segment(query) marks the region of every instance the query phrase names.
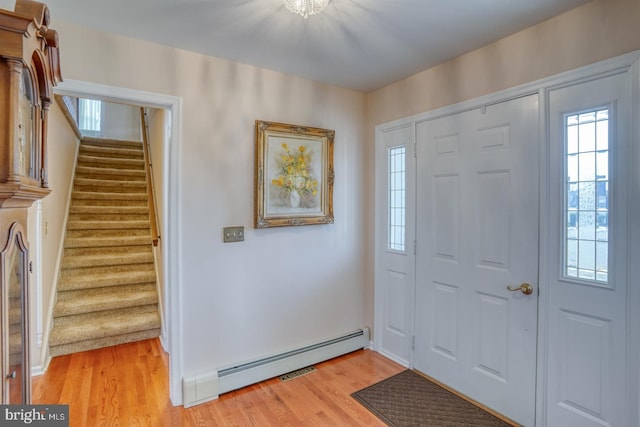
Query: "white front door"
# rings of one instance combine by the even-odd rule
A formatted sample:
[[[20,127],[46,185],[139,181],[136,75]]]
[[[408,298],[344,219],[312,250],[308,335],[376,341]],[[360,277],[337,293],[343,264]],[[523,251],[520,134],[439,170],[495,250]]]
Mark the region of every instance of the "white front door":
[[[633,184],[630,121],[630,104],[628,74],[619,74],[549,91],[550,166],[549,171],[550,204],[548,213],[550,242],[548,277],[548,343],[545,357],[548,367],[546,375],[546,421],[550,427],[630,426],[629,408],[637,408],[638,402],[631,399],[627,385],[636,381],[626,376],[632,361],[627,360],[628,314],[627,301],[631,277],[627,276],[628,248],[627,234],[633,229],[627,215],[627,201],[639,196],[628,192],[628,186]]]
[[[417,123],[417,223],[415,342],[414,365],[416,369],[516,421],[528,426],[535,424],[536,343],[538,283],[538,237],[539,175],[538,98],[536,94],[441,118]],[[522,290],[509,291],[522,285]]]

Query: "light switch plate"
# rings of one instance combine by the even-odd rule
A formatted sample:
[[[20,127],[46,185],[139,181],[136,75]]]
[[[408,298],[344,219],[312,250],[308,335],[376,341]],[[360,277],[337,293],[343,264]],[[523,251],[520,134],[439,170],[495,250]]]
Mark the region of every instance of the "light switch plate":
[[[244,226],[236,226],[234,227],[227,227],[223,228],[223,242],[227,243],[230,242],[239,242],[244,241]]]

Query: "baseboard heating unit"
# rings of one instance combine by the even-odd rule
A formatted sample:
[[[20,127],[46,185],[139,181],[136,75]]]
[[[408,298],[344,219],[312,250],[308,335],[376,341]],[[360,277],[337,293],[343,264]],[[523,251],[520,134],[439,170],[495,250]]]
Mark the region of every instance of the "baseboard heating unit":
[[[369,330],[365,328],[350,333],[296,349],[254,360],[248,361],[212,372],[193,375],[183,378],[183,407],[189,407],[215,399],[221,394],[234,390],[299,369],[349,353],[369,346]]]

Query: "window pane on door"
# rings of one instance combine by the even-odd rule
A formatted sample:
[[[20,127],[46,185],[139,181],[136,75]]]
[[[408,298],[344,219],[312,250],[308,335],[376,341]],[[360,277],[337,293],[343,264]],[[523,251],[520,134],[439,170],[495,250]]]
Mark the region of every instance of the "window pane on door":
[[[388,231],[388,249],[396,251],[405,251],[405,223],[406,213],[405,194],[406,190],[405,179],[406,172],[405,163],[405,146],[390,148],[388,151],[388,186],[389,192],[388,196],[389,200]]]
[[[564,238],[565,244],[564,273],[567,277],[606,283],[608,278],[609,158],[609,110],[606,108],[565,116],[565,216]]]

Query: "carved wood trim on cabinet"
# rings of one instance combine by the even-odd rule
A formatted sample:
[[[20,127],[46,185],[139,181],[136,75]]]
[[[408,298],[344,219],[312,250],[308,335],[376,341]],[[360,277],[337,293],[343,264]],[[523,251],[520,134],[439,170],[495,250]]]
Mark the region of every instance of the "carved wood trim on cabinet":
[[[27,404],[31,402],[29,346],[29,254],[26,240],[28,208],[36,201],[49,194],[47,166],[47,133],[48,113],[53,95],[53,87],[62,81],[60,67],[58,33],[50,27],[49,9],[45,4],[31,0],[16,0],[15,11],[0,10],[0,276],[0,312],[2,336],[0,340],[0,375],[2,379],[0,403]]]

